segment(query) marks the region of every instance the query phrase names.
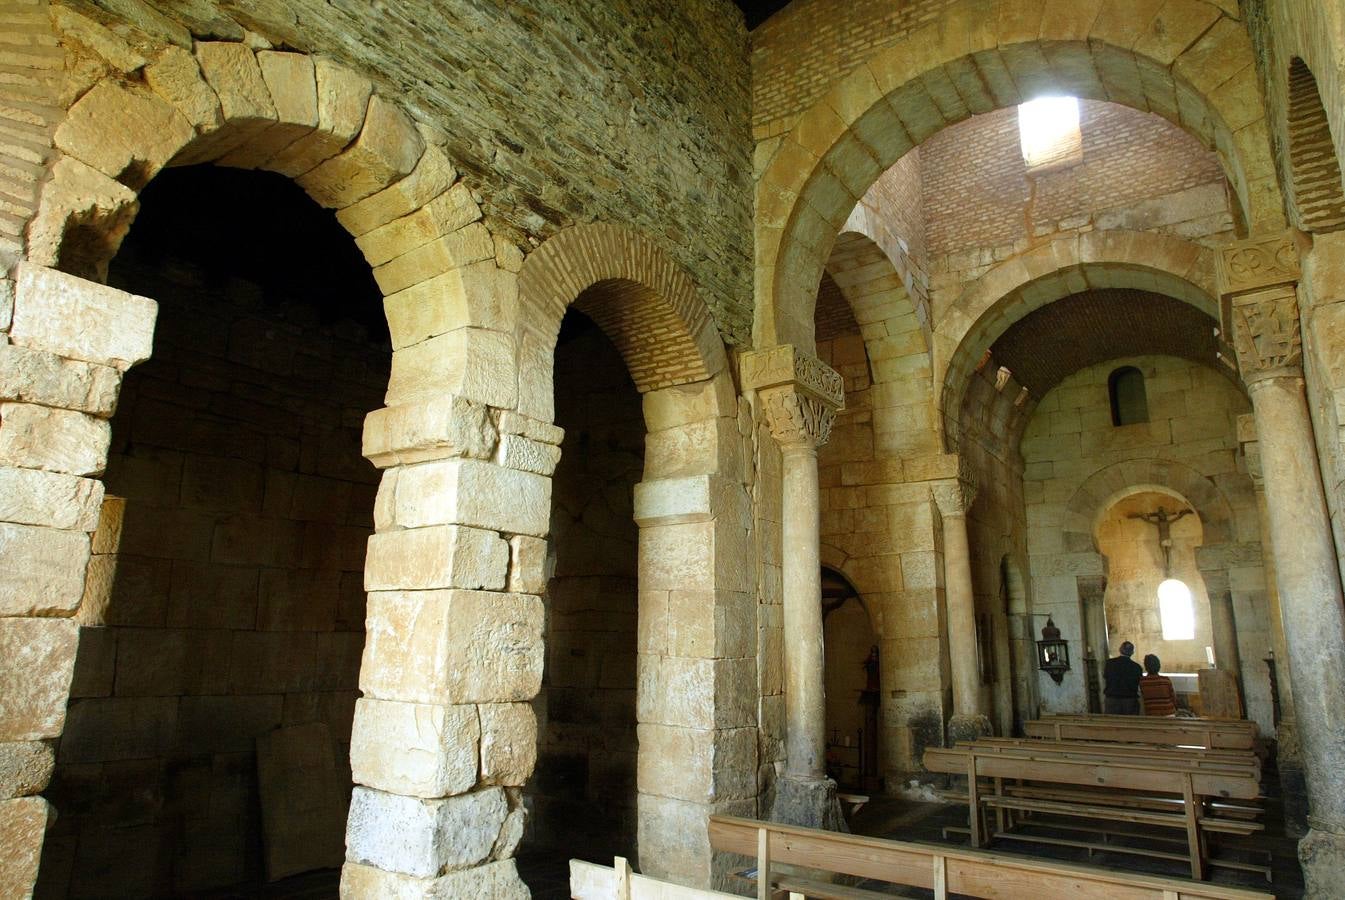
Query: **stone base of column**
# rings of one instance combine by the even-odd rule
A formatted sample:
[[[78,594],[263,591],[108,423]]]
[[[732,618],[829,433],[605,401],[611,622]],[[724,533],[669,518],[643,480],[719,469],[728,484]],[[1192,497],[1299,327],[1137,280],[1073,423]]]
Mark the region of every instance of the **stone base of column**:
[[[947,735],[948,745],[952,746],[961,741],[973,741],[993,734],[993,729],[989,718],[984,715],[954,715],[949,721],[947,728]]]
[[[453,900],[480,897],[499,898],[503,900],[528,900],[531,892],[519,877],[513,859],[507,859],[433,878],[417,878],[409,875],[387,872],[372,866],[347,861],[342,870],[340,893],[341,900],[379,900],[391,897],[407,900],[422,898],[429,900]]]
[[[836,783],[831,778],[815,779],[801,779],[785,775],[778,779],[774,786],[775,796],[771,808],[769,820],[780,823],[849,833],[840,805]]]
[[[1303,837],[1309,833],[1308,819],[1309,807],[1305,773],[1300,763],[1296,760],[1280,760],[1277,764],[1280,785],[1285,835],[1292,837]]]
[[[1305,883],[1304,900],[1336,900],[1345,896],[1345,835],[1318,829],[1314,826],[1298,844],[1298,853]]]

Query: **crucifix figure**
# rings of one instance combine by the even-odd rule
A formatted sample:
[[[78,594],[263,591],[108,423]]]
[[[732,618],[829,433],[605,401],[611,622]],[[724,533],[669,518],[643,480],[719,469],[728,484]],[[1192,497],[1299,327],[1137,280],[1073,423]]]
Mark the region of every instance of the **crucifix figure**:
[[[1184,516],[1194,513],[1190,508],[1169,513],[1161,504],[1154,513],[1130,513],[1127,517],[1133,519],[1140,519],[1155,525],[1158,529],[1160,546],[1163,554],[1165,578],[1171,577],[1170,568],[1170,554],[1172,542],[1170,532],[1171,524]]]

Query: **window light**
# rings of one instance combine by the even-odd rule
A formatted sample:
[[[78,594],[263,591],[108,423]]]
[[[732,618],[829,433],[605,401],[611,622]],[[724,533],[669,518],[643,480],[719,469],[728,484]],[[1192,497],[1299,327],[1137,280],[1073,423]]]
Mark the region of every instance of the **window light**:
[[[1194,640],[1194,612],[1191,592],[1188,586],[1178,579],[1168,578],[1159,585],[1157,592],[1159,603],[1163,640]]]
[[[1018,109],[1021,148],[1024,159],[1030,170],[1075,162],[1082,158],[1082,146],[1079,125],[1078,100],[1073,97],[1042,97],[1020,105]]]

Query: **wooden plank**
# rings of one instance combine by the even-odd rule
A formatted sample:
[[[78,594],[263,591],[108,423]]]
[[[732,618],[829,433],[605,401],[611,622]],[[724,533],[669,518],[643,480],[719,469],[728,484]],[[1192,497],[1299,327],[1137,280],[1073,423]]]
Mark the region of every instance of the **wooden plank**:
[[[1204,854],[1198,819],[1200,811],[1200,807],[1195,798],[1192,775],[1185,772],[1183,788],[1184,811],[1193,879],[1199,881],[1203,880],[1203,860]]]
[[[1127,873],[1123,874],[1065,863],[1007,856],[984,851],[936,847],[772,824],[772,856],[777,862],[885,881],[895,884],[934,889],[933,857],[940,856],[946,860],[946,891],[1005,900],[1037,900],[1044,896],[1070,896],[1072,900],[1160,900],[1163,890],[1178,890],[1183,897],[1198,900],[1273,900],[1273,894]],[[713,848],[751,856],[757,844],[757,829],[763,823],[731,817],[711,816],[708,829]]]
[[[1181,794],[1183,788],[1182,775],[1190,773],[1195,792],[1201,796],[1253,799],[1259,797],[1259,781],[1253,777],[1215,771],[1193,771],[1174,764],[1147,766],[1134,763],[1108,763],[1047,757],[1037,758],[1027,754],[1000,753],[975,756],[975,771],[979,776],[1011,778],[1068,784],[1095,785],[1127,789]],[[970,770],[969,752],[964,749],[928,748],[924,755],[924,764],[928,771],[952,774],[963,774]]]
[[[1255,749],[1256,735],[1246,731],[1224,731],[1196,725],[1156,726],[1146,722],[1116,724],[1089,722],[1036,722],[1024,722],[1024,733],[1030,737],[1166,745],[1197,745],[1214,749],[1245,750]]]
[[[1068,722],[1073,721],[1131,723],[1138,721],[1147,721],[1159,724],[1171,724],[1177,726],[1193,724],[1228,730],[1244,730],[1256,732],[1257,728],[1255,721],[1240,718],[1232,719],[1212,719],[1201,717],[1140,717],[1128,715],[1088,714],[1075,714],[1071,713],[1049,714],[1044,714],[1038,721],[1057,722]]]
[[[941,855],[934,855],[932,859],[932,887],[934,900],[947,900],[947,884],[946,859]]]
[[[758,900],[769,900],[770,895],[771,877],[770,834],[769,830],[765,828],[758,828],[757,852],[756,856],[758,863]]]
[[[576,900],[610,900],[617,895],[617,873],[614,868],[599,865],[572,858],[570,862],[570,896]],[[673,884],[637,874],[631,874],[629,882],[631,900],[743,900],[737,895]]]

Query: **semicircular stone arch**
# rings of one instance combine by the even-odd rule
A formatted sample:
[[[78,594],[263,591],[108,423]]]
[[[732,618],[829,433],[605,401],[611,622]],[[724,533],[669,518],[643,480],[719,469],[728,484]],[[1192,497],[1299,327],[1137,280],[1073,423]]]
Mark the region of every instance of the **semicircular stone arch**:
[[[1345,192],[1342,188],[1342,174],[1316,78],[1303,60],[1295,56],[1291,61],[1288,73],[1288,148],[1292,204],[1302,229],[1311,232],[1330,232],[1345,229]]]
[[[1204,533],[1202,542],[1207,545],[1229,543],[1236,540],[1236,530],[1231,505],[1216,483],[1189,466],[1171,460],[1155,459],[1138,459],[1119,462],[1095,472],[1074,493],[1066,503],[1061,526],[1065,548],[1074,552],[1096,550],[1096,529],[1099,519],[1114,503],[1128,495],[1148,490],[1172,494],[1188,502],[1199,516]]]
[[[938,401],[947,447],[956,447],[959,433],[958,417],[969,380],[998,336],[1019,320],[1057,300],[1086,290],[1106,288],[1142,289],[1184,301],[1217,320],[1214,254],[1209,248],[1168,235],[1125,231],[1094,231],[1062,238],[1000,263],[969,284],[936,322],[934,334],[934,370],[939,388]]]
[[[1030,16],[1008,3],[997,18],[974,0],[962,0],[945,11],[937,21],[871,56],[842,79],[779,140],[757,188],[756,344],[792,343],[808,350],[812,296],[836,235],[867,188],[900,157],[939,130],[975,114],[1015,105],[1045,93],[1061,92],[1082,98],[1115,102],[1166,117],[1218,153],[1236,195],[1243,219],[1254,232],[1284,227],[1283,205],[1272,162],[1264,106],[1257,87],[1253,48],[1243,22],[1200,0],[1171,0],[1153,17],[1138,16],[1127,0],[1109,0],[1081,8],[1078,15],[1047,15],[1039,5]]]
[[[471,192],[435,141],[396,104],[379,93],[370,80],[332,61],[301,53],[253,49],[236,42],[198,42],[193,54],[177,46],[166,46],[145,69],[144,84],[125,83],[110,76],[101,79],[73,103],[53,136],[57,153],[26,236],[29,261],[100,281],[137,213],[137,193],[165,166],[213,164],[274,172],[295,180],[317,204],[332,210],[365,255],[386,297],[495,254],[494,244]]]
[[[520,411],[549,423],[552,417],[551,356],[564,314],[571,304],[594,320],[618,348],[640,393],[707,381],[726,369],[727,359],[716,325],[693,281],[672,258],[640,233],[609,224],[576,225],[551,237],[527,257],[518,275],[520,368]]]

